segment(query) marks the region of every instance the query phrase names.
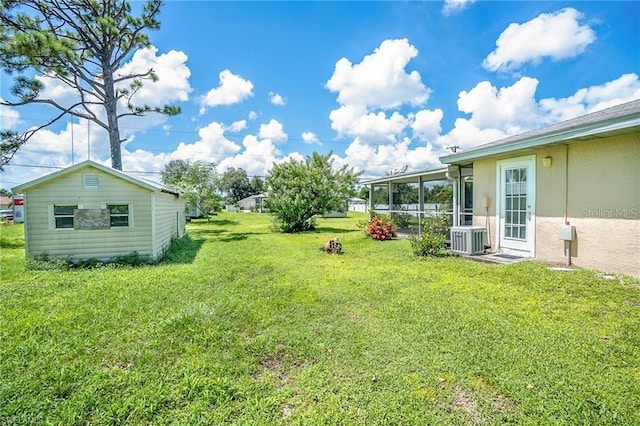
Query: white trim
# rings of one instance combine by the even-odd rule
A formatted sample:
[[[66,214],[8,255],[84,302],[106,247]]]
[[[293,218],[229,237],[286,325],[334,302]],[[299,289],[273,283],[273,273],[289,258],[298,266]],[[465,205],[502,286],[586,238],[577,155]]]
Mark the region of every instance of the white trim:
[[[519,157],[496,161],[496,242],[497,250],[501,252],[510,252],[527,257],[535,257],[536,201],[536,155],[530,155]],[[529,215],[527,227],[527,238],[524,244],[515,243],[511,246],[505,246],[502,244],[503,232],[503,223],[502,219],[504,206],[503,205],[503,181],[502,177],[504,169],[521,166],[527,167],[528,171],[528,177],[527,181],[528,185],[527,198]]]

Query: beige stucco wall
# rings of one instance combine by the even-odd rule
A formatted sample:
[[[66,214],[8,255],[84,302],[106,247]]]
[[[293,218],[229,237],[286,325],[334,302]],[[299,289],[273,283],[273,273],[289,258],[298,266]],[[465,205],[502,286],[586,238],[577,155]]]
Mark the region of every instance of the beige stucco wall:
[[[558,239],[558,227],[564,223],[566,211],[568,221],[576,227],[576,239],[572,244],[572,263],[578,266],[640,276],[640,134],[636,134],[582,141],[576,143],[520,152],[509,157],[504,156],[474,161],[474,225],[486,226],[486,214],[482,201],[486,195],[490,198],[489,215],[491,230],[492,248],[497,248],[495,226],[496,164],[498,160],[534,154],[536,158],[535,258],[555,262],[564,262],[564,242]],[[551,167],[543,167],[543,157],[551,157]]]
[[[640,276],[640,132],[632,135],[627,135],[570,145],[569,149],[568,198],[568,219],[576,228],[577,239],[573,244],[573,261],[576,265],[608,271]]]

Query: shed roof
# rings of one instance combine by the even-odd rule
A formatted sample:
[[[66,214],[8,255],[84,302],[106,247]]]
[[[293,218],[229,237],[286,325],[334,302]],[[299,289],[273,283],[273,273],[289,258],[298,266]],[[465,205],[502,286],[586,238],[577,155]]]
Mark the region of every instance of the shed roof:
[[[256,199],[262,199],[266,198],[266,194],[262,193],[263,194],[255,194],[244,198],[238,201],[241,202],[250,201]]]
[[[155,192],[164,192],[180,196],[179,192],[156,182],[141,178],[135,177],[119,170],[114,169],[92,161],[87,160],[82,162],[17,186],[11,189],[15,193],[20,193],[69,174],[88,167],[92,167],[134,184]]]
[[[463,164],[472,160],[532,148],[559,144],[574,143],[583,140],[591,139],[596,136],[610,136],[629,133],[640,130],[640,99],[571,119],[549,126],[506,138],[485,144],[466,150],[440,157],[441,162],[448,164]]]

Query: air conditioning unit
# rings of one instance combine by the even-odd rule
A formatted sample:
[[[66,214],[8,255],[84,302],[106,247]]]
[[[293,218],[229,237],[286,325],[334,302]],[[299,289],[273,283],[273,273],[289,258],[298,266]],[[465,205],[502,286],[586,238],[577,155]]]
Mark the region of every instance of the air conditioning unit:
[[[485,227],[473,226],[460,226],[451,228],[451,250],[456,253],[470,255],[484,253],[485,247],[487,243],[487,230]]]

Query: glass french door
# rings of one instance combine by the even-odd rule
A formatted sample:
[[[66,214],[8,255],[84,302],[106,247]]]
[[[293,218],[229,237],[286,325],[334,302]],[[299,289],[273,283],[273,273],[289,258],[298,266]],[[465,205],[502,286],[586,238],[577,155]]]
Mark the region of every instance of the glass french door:
[[[498,222],[498,234],[499,248],[503,251],[513,252],[525,256],[534,256],[535,208],[535,156],[528,156],[515,159],[499,161],[498,166],[497,204]]]

